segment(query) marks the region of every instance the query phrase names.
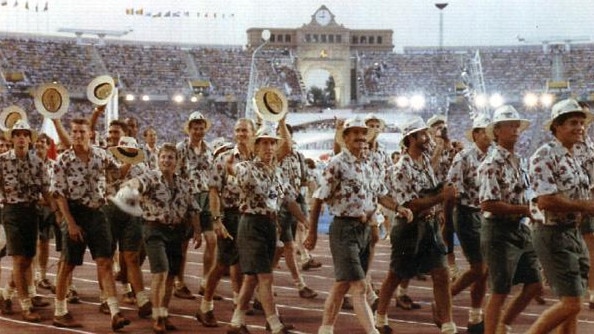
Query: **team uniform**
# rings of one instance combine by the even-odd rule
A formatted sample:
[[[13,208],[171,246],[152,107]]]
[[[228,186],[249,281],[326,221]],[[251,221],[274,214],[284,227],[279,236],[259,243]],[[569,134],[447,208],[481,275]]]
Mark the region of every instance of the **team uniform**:
[[[487,156],[474,143],[471,147],[462,151],[455,156],[448,174],[447,181],[453,185],[457,190],[459,195],[457,201],[453,219],[454,227],[460,241],[460,244],[466,258],[471,264],[482,262],[482,258],[480,250],[480,237],[481,217],[479,197],[479,188],[478,167],[482,161]]]
[[[527,284],[540,282],[539,268],[531,239],[529,227],[522,223],[523,216],[513,215],[496,216],[486,210],[482,216],[481,236],[481,247],[482,255],[488,267],[490,286],[493,292],[497,294],[509,294],[512,285],[522,283]],[[522,205],[527,205],[526,191],[528,187],[525,171],[521,169],[519,157],[496,144],[491,150],[478,169],[478,174],[481,181],[479,185],[479,202],[490,201],[503,201],[511,204]]]
[[[590,261],[587,248],[580,231],[579,225],[584,218],[580,212],[568,212],[562,213],[541,211],[533,205],[534,216],[543,218],[536,221],[532,236],[535,249],[546,276],[555,293],[559,296],[579,297],[584,295],[587,290],[588,271],[590,266]],[[530,173],[532,188],[536,197],[555,194],[560,194],[570,200],[584,200],[590,198],[590,179],[581,164],[580,158],[573,155],[557,140],[553,140],[537,150],[532,156],[530,162]]]
[[[387,189],[381,182],[374,182],[373,168],[365,158],[357,158],[345,148],[342,152],[332,158],[326,167],[320,179],[320,186],[314,193],[314,197],[323,201],[327,204],[329,211],[334,217],[329,229],[330,245],[334,266],[336,281],[356,281],[365,279],[369,264],[370,246],[370,225],[363,223],[363,217],[375,211],[377,198],[387,194]]]
[[[442,239],[436,214],[436,206],[415,215],[413,222],[409,224],[405,221],[397,220],[392,229],[390,237],[392,248],[390,268],[400,279],[410,279],[421,273],[425,273],[437,268],[445,267],[445,246]],[[421,197],[423,192],[437,187],[438,183],[427,154],[423,154],[421,163],[416,163],[408,153],[404,153],[389,176],[391,186],[394,190],[395,202],[404,204]]]

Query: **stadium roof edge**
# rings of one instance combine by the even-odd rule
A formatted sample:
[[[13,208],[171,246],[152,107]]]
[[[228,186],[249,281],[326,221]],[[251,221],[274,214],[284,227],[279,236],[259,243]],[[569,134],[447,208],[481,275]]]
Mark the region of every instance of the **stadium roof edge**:
[[[131,40],[116,38],[111,38],[106,36],[104,40],[105,44],[143,45],[154,46],[174,46],[183,48],[184,47],[203,47],[215,49],[230,49],[244,48],[244,45],[222,44],[201,44],[172,42],[159,42],[139,40]],[[22,38],[35,40],[52,41],[71,41],[75,42],[78,38],[75,36],[71,36],[71,32],[66,35],[54,35],[38,34],[14,32],[0,32],[0,39],[11,38]],[[91,35],[83,35],[83,41],[97,41],[100,39],[96,37],[91,37]]]

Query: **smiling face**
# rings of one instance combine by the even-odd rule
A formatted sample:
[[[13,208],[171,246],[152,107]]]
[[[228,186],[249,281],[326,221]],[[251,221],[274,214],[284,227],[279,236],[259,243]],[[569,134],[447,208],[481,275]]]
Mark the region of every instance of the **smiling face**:
[[[555,137],[567,148],[571,148],[576,143],[582,141],[585,133],[585,123],[586,119],[584,115],[580,112],[576,112],[561,116],[552,124],[552,129]]]
[[[158,165],[161,172],[165,174],[172,174],[175,172],[177,161],[177,151],[175,147],[171,144],[165,144],[160,150],[158,156]]]
[[[234,132],[236,144],[240,144],[247,145],[251,139],[254,135],[254,129],[253,124],[250,120],[246,119],[241,119],[237,121],[237,122],[234,128]]]
[[[343,132],[343,139],[346,146],[348,150],[356,156],[358,156],[363,153],[363,152],[367,147],[367,137],[368,129],[360,127],[355,127],[347,129]]]
[[[206,132],[207,125],[205,121],[192,121],[188,126],[188,131],[190,139],[191,142],[196,144],[200,142],[204,139]]]
[[[376,139],[379,134],[383,130],[381,121],[380,121],[376,119],[371,119],[365,122],[366,126],[370,129],[368,130],[373,132],[373,134],[372,139]]]

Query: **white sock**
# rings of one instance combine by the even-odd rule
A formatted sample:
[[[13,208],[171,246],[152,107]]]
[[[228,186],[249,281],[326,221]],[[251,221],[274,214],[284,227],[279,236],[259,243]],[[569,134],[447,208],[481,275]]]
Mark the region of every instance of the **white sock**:
[[[334,333],[332,325],[323,325],[319,327],[318,334],[332,334]]]
[[[594,302],[594,290],[589,290],[589,302]]]
[[[153,307],[152,310],[152,317],[154,320],[158,320],[159,318],[160,316],[161,318],[160,312],[160,308],[158,307]]]
[[[167,316],[168,318],[168,309],[166,307],[162,307],[161,306],[160,311],[161,316],[166,318]]]
[[[12,299],[13,294],[14,296],[15,289],[13,286],[12,288],[8,282],[7,285],[3,291],[3,298],[7,300]]]
[[[144,305],[145,303],[149,302],[149,297],[147,291],[144,290],[139,292],[136,295],[136,300],[137,304],[139,307]]]
[[[55,310],[54,315],[58,317],[67,314],[68,312],[66,299],[62,300],[55,299]]]
[[[214,303],[211,299],[211,301],[208,301],[204,299],[203,298],[200,307],[201,312],[205,313],[213,310],[214,308]]]
[[[408,288],[403,288],[399,286],[397,288],[397,292],[396,292],[398,297],[402,296],[403,295],[407,295],[407,292]]]
[[[239,309],[239,305],[238,307],[236,307],[233,313],[231,324],[234,327],[239,327],[245,324],[245,311]]]
[[[483,321],[483,312],[481,308],[471,308],[469,311],[469,324],[477,324]]]
[[[37,295],[37,292],[36,287],[33,283],[33,285],[29,285],[27,288],[28,292],[28,296],[31,298]]]
[[[387,325],[388,325],[388,319],[387,314],[383,314],[376,313],[376,326],[381,327]]]
[[[120,312],[118,301],[116,297],[112,296],[110,297],[108,297],[106,301],[110,310],[110,313],[112,317],[118,313]]]
[[[294,283],[298,290],[301,290],[306,287],[306,285],[304,281],[302,276],[301,275],[298,277],[299,278],[294,280]]]
[[[268,324],[270,325],[271,331],[273,333],[278,332],[283,328],[283,324],[281,323],[279,318],[277,314],[270,315],[272,316],[267,317]]]
[[[454,322],[449,322],[442,324],[441,331],[441,333],[448,334],[453,334],[457,333],[457,329],[456,326]]]
[[[20,300],[21,308],[21,309],[23,312],[27,312],[31,310],[32,308],[32,303],[31,298],[24,298]]]

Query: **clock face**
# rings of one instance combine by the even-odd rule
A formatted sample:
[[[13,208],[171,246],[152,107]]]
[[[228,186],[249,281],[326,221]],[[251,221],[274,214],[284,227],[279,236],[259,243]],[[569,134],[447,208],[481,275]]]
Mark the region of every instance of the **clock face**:
[[[317,23],[323,26],[324,26],[330,23],[331,19],[331,15],[329,11],[325,9],[320,9],[322,10],[317,11],[315,15],[315,19]]]

